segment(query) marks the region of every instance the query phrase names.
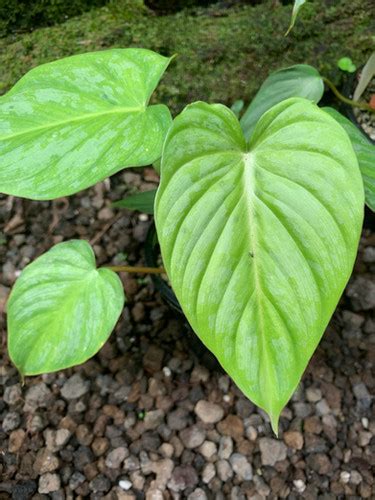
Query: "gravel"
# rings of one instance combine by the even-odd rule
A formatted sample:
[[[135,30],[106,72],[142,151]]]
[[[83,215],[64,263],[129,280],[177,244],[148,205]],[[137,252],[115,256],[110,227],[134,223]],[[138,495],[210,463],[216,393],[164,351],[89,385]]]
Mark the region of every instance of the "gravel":
[[[259,446],[261,454],[261,461],[263,465],[275,465],[277,462],[285,459],[287,455],[287,446],[281,441],[275,439],[269,438],[264,437],[259,440]]]
[[[375,309],[372,249],[375,245],[375,235],[365,230],[361,240],[359,256],[354,273],[337,310],[295,394],[280,418],[279,439],[272,433],[268,417],[244,397],[228,376],[218,369],[208,369],[197,352],[192,352],[183,321],[161,299],[150,279],[127,275],[122,277],[128,298],[122,317],[109,341],[95,358],[78,367],[39,377],[27,377],[23,385],[6,355],[1,361],[0,412],[0,499],[27,500],[86,498],[112,500],[162,500],[168,498],[208,499],[317,498],[375,498],[375,486],[373,473],[375,424],[373,419],[375,320]],[[54,242],[72,237],[92,239],[111,221],[108,209],[98,218],[98,211],[111,206],[93,189],[68,199],[66,211],[61,212],[57,226],[50,232],[52,202],[40,203],[14,200],[12,207],[0,198],[0,223],[4,224],[19,210],[26,222],[19,232],[6,234],[7,244],[0,246],[3,265],[2,290],[6,295],[31,249],[38,255]],[[146,221],[124,210],[123,216],[110,227],[95,247],[99,265],[127,260],[131,264],[144,264],[140,244],[133,238],[135,229],[138,239],[143,237]],[[113,200],[123,197],[125,188],[123,173],[113,178],[110,191],[103,185],[104,197]],[[126,171],[139,187],[143,185],[142,176],[136,171]],[[0,314],[0,326],[4,327],[4,319]]]
[[[72,434],[70,430],[62,428],[63,429],[54,430],[50,429],[46,429],[43,434],[45,439],[47,449],[53,452],[56,452],[62,449],[68,442]]]
[[[42,448],[37,452],[35,460],[33,467],[34,471],[39,475],[49,472],[53,472],[59,468],[59,461],[58,457],[51,452],[46,448]]]
[[[351,300],[352,306],[355,311],[366,310],[370,310],[375,308],[375,283],[373,278],[369,276],[357,276],[348,287],[347,291],[347,295]]]
[[[177,408],[177,409],[170,412],[167,416],[167,424],[170,429],[175,430],[181,430],[187,427],[189,420],[189,412],[186,410],[182,408]]]
[[[290,448],[297,450],[299,450],[303,449],[304,441],[303,435],[300,431],[290,430],[291,431],[286,431],[283,436],[284,441],[286,445]]]
[[[33,385],[26,391],[25,399],[25,403],[23,409],[24,412],[33,412],[39,408],[46,408],[49,404],[52,398],[52,393],[45,383],[41,382]]]
[[[6,413],[2,423],[2,427],[5,432],[7,432],[11,431],[15,429],[20,425],[21,421],[20,415],[17,413],[13,411]]]
[[[206,435],[204,431],[197,426],[192,426],[185,429],[180,432],[180,438],[182,442],[186,448],[196,448],[200,446],[204,442]]]
[[[121,467],[121,465],[125,459],[129,454],[129,452],[127,448],[123,447],[118,447],[111,451],[107,456],[105,463],[106,466],[111,469],[117,469]]]
[[[230,458],[230,463],[234,472],[237,476],[240,481],[244,481],[251,480],[253,476],[252,467],[247,458],[243,455],[239,453],[233,453]]]
[[[204,441],[200,447],[199,446],[199,451],[202,456],[207,460],[211,459],[216,455],[217,451],[217,446],[214,442],[210,441]]]
[[[199,400],[195,407],[195,412],[199,419],[203,422],[207,424],[214,424],[218,422],[223,418],[224,414],[224,410],[220,405],[203,400]]]
[[[190,465],[185,465],[181,466],[177,466],[172,473],[171,478],[168,483],[168,488],[174,492],[180,492],[193,487],[197,485],[199,480],[196,470]]]
[[[233,474],[233,472],[232,468],[230,464],[227,460],[222,459],[217,462],[216,466],[218,475],[221,481],[225,482],[232,478]]]
[[[61,483],[61,481],[59,475],[55,473],[53,474],[51,473],[47,473],[40,476],[39,481],[38,492],[41,494],[46,494],[58,491],[60,487]]]
[[[83,379],[79,374],[75,374],[68,379],[64,384],[61,389],[61,394],[64,398],[68,400],[72,400],[80,398],[89,391],[89,383]]]
[[[9,406],[11,407],[16,404],[20,402],[22,399],[22,390],[20,384],[14,384],[5,388],[3,397],[3,401]]]
[[[224,459],[228,459],[231,455],[233,451],[233,447],[234,447],[232,438],[228,436],[222,436],[220,439],[220,444],[218,454],[219,458]]]

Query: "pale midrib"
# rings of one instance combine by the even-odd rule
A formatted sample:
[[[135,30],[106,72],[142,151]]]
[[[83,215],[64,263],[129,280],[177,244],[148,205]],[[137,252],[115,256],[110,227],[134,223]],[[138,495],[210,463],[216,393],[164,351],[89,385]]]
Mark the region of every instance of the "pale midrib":
[[[7,136],[0,137],[0,142],[5,140],[12,139],[25,135],[36,132],[55,128],[61,126],[72,124],[72,123],[95,119],[101,117],[109,115],[118,114],[124,114],[131,113],[144,112],[147,108],[144,106],[139,106],[135,107],[120,107],[105,111],[101,112],[85,114],[65,120],[58,121],[26,129],[16,133],[7,135]]]
[[[259,258],[258,252],[256,223],[255,212],[255,202],[256,196],[255,191],[256,185],[256,178],[255,174],[256,170],[255,159],[253,152],[244,154],[243,185],[245,196],[245,200],[248,217],[249,237],[250,235],[249,250],[253,255],[252,260],[254,268],[254,281],[256,301],[260,326],[260,334],[262,345],[263,354],[266,359],[266,369],[268,381],[273,380],[273,376],[269,369],[270,365],[270,361],[268,351],[266,344],[263,311],[261,297],[263,293],[259,277],[259,271],[257,263]],[[268,401],[269,408],[266,409],[267,413],[272,412],[272,399],[268,390],[266,393],[266,397]]]

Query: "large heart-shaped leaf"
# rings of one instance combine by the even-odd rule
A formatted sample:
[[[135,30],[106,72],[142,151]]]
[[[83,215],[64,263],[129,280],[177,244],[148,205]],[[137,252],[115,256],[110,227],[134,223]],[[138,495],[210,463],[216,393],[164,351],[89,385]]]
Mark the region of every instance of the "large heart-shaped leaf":
[[[371,210],[375,211],[375,147],[353,123],[336,110],[328,107],[321,108],[334,118],[346,131],[352,143],[353,148],[356,153],[364,184],[366,203]]]
[[[164,264],[176,295],[192,327],[246,395],[269,413],[275,430],[281,410],[294,391],[306,366],[324,331],[351,273],[358,244],[363,216],[363,186],[355,155],[347,135],[333,119],[309,101],[297,98],[284,101],[271,109],[260,120],[249,144],[245,140],[238,121],[232,112],[224,106],[197,103],[187,107],[176,119],[167,137],[163,151],[161,182],[156,199],[156,223]]]
[[[115,173],[125,167],[151,164],[160,157],[162,145],[171,121],[170,111],[163,105],[148,106],[150,97],[171,59],[144,49],[114,49],[78,55],[40,66],[30,71],[4,96],[0,98],[0,192],[33,199],[51,199],[75,193]]]
[[[7,308],[8,320],[8,346],[11,359],[23,375],[33,375],[55,371],[82,363],[94,355],[103,345],[109,336],[117,321],[124,305],[124,294],[121,280],[113,271],[104,268],[96,269],[94,253],[89,244],[82,240],[73,240],[58,244],[25,268],[16,282],[11,293]]]
[[[314,67],[304,64],[298,64],[272,73],[264,82],[251,103],[242,117],[240,122],[246,138],[249,139],[254,131],[256,124],[262,115],[274,105],[288,98],[295,97],[300,97],[308,99],[316,103],[320,101],[324,91],[324,84],[322,78],[319,73]]]

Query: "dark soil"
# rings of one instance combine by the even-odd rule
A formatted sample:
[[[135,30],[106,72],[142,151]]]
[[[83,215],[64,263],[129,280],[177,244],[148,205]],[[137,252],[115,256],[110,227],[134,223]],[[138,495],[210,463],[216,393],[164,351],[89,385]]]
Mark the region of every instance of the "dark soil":
[[[3,341],[3,362],[1,367],[0,436],[0,499],[62,499],[87,498],[159,500],[173,498],[203,499],[322,498],[374,498],[375,421],[373,412],[375,325],[375,234],[365,230],[353,277],[297,391],[281,416],[279,441],[273,436],[267,416],[246,399],[225,374],[207,369],[191,349],[182,320],[159,298],[149,277],[122,276],[128,300],[120,321],[109,341],[95,358],[81,366],[58,373],[30,378],[21,386],[18,374],[7,358],[5,331]],[[81,238],[93,241],[98,263],[143,264],[143,244],[150,221],[148,216],[123,211],[113,212],[109,201],[123,197],[126,184],[138,189],[153,188],[157,179],[151,169],[125,172],[77,196],[53,202],[33,202],[4,197],[0,201],[1,242],[0,255],[2,266],[0,301],[2,310],[11,286],[22,268],[54,243],[71,238]],[[2,317],[0,326],[5,330],[5,321]]]

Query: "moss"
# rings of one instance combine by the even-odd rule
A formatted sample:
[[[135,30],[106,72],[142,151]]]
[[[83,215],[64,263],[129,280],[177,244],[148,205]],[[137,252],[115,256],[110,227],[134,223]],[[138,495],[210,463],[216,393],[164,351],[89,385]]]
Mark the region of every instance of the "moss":
[[[31,3],[30,0],[0,0],[0,37],[15,30],[20,31],[27,31],[36,26],[50,26],[63,21],[69,17],[80,14],[93,8],[104,5],[109,0],[76,0],[68,2],[65,0],[33,0]]]
[[[175,53],[179,55],[159,86],[157,98],[168,102],[175,112],[187,103],[196,100],[217,101],[229,104],[240,97],[249,100],[270,71],[284,66],[304,62],[312,64],[337,82],[340,74],[335,62],[342,56],[349,56],[357,65],[361,65],[372,49],[371,0],[343,0],[336,5],[326,8],[324,0],[316,0],[305,7],[299,18],[295,29],[289,37],[284,36],[290,14],[290,6],[283,6],[274,0],[257,6],[243,5],[226,8],[222,3],[203,9],[192,9],[165,16],[157,16],[143,7],[141,1],[123,0],[119,7],[106,7],[86,13],[55,27],[39,29],[30,34],[9,37],[0,41],[0,91],[6,91],[21,76],[33,66],[72,54],[115,47],[140,46],[150,48],[167,55]]]

